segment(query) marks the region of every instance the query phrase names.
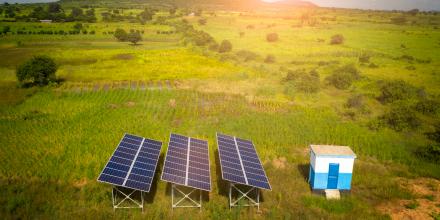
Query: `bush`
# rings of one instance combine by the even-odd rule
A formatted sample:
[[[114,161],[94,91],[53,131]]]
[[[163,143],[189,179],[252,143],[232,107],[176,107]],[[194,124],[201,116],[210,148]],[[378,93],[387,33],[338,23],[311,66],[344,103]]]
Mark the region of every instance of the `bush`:
[[[55,80],[56,77],[55,74],[57,70],[57,66],[52,58],[45,56],[39,55],[41,56],[36,56],[27,61],[19,66],[16,71],[16,75],[18,80],[21,84],[29,82],[41,86],[46,85],[50,82]]]
[[[117,28],[114,33],[114,37],[120,41],[123,42],[123,41],[127,41],[128,34],[127,33],[124,29],[118,28]]]
[[[270,55],[267,55],[264,61],[264,62],[269,64],[277,62],[276,61],[276,59],[274,55],[268,54]]]
[[[333,36],[332,35],[330,42],[330,44],[334,45],[339,44],[340,44],[344,43],[344,39],[345,40],[343,36],[344,35],[338,34]]]
[[[384,103],[391,103],[399,100],[403,100],[412,98],[416,96],[417,94],[417,88],[409,84],[402,80],[394,80],[396,81],[391,81],[387,82],[381,86],[380,91],[381,89],[381,96],[377,98]]]
[[[423,159],[434,162],[438,164],[440,164],[440,145],[438,144],[432,144],[425,147],[421,147],[416,151],[416,155]]]
[[[127,41],[128,41],[135,45],[138,44],[136,43],[142,40],[142,38],[140,32],[137,32],[134,31],[130,32],[127,36]]]
[[[354,94],[347,100],[346,107],[353,108],[363,108],[365,104],[364,103],[364,96],[361,94]]]
[[[360,79],[360,73],[358,69],[352,64],[348,64],[337,69],[330,75],[326,78],[326,81],[331,85],[339,89],[347,89],[351,86],[353,82]]]
[[[278,41],[278,34],[276,33],[271,33],[267,34],[266,38],[268,42],[274,42]]]
[[[256,60],[258,56],[257,54],[251,51],[245,50],[241,50],[236,53],[237,57],[242,58],[244,62],[253,61],[251,60]]]
[[[282,80],[287,83],[286,90],[293,90],[305,93],[315,93],[319,92],[320,88],[320,78],[319,73],[314,70],[311,71],[307,73],[304,69],[300,69],[302,70],[297,70],[295,71],[289,70],[286,77]]]
[[[230,52],[232,49],[232,43],[231,45],[230,41],[226,40],[223,40],[220,45],[219,48],[219,53]]]
[[[435,131],[433,132],[426,133],[427,137],[431,140],[436,141],[434,142],[440,143],[440,124],[436,124],[435,129]]]
[[[416,105],[416,110],[421,113],[426,114],[430,114],[434,115],[435,114],[439,111],[440,107],[440,102],[436,100],[428,99],[423,99],[419,101],[418,101]]]
[[[72,27],[76,30],[81,30],[83,27],[82,23],[77,23]]]
[[[416,114],[412,107],[406,104],[400,103],[399,103],[392,106],[390,111],[382,116],[383,121],[391,128],[397,131],[401,131],[410,129],[414,129],[418,127],[420,125],[420,121],[416,115]]]

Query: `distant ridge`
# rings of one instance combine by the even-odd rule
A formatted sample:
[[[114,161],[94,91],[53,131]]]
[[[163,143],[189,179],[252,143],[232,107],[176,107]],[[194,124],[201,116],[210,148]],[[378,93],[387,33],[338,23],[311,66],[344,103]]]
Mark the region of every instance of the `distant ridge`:
[[[117,3],[122,5],[120,6],[129,4],[132,5],[142,5],[146,4],[153,5],[171,5],[183,7],[212,7],[212,6],[228,8],[248,8],[271,7],[319,7],[311,2],[300,0],[284,0],[276,2],[271,3],[258,0],[60,0],[61,3],[74,3],[89,4],[94,5],[94,4]]]
[[[279,1],[270,3],[268,2],[264,2],[262,3],[268,6],[280,6],[284,7],[288,6],[297,7],[318,7],[317,5],[313,3],[308,1],[298,0],[283,0]]]

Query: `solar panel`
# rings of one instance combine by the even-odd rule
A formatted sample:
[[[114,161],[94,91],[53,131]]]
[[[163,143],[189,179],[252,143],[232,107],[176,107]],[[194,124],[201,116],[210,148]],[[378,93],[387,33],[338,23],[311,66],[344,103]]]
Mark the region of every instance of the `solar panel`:
[[[256,151],[255,147],[251,141],[217,133],[217,141],[219,152],[222,175],[222,178],[231,182],[247,185],[263,189],[271,189],[269,182]]]
[[[149,192],[151,187],[159,157],[162,145],[162,142],[157,141],[129,134],[125,134],[120,142],[98,178],[98,181],[112,184],[113,185]]]
[[[207,141],[201,140],[172,133],[171,134],[161,179],[168,182],[191,187],[207,191],[211,191],[210,174],[210,168],[208,146]]]

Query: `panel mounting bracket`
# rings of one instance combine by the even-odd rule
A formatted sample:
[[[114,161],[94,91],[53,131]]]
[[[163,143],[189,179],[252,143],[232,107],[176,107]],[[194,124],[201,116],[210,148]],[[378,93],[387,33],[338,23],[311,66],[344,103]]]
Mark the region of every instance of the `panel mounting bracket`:
[[[202,190],[194,188],[192,189],[188,187],[176,185],[177,184],[171,184],[172,207],[173,208],[200,208],[200,212],[201,211],[202,203]],[[196,195],[197,197],[197,191],[199,195],[199,201],[197,201],[197,199],[193,197],[190,196],[192,195]],[[185,189],[190,189],[190,191],[185,193]],[[184,197],[179,197],[175,194],[179,194]],[[184,203],[184,201],[186,201],[186,205],[182,203]]]
[[[259,210],[260,200],[260,193],[259,188],[253,187],[249,187],[245,190],[239,188],[238,186],[246,186],[239,184],[229,183],[229,208],[241,206],[249,206],[251,207],[256,206],[258,211]],[[234,190],[238,193],[237,198],[232,198],[232,194]],[[240,204],[239,202],[241,201],[247,201],[247,203],[245,204]]]
[[[121,188],[116,186],[113,186],[112,191],[112,195],[113,207],[115,211],[117,208],[128,209],[135,208],[141,208],[143,213],[144,201],[144,197],[143,192],[138,190],[125,188]],[[136,195],[140,196],[140,201],[135,197]]]

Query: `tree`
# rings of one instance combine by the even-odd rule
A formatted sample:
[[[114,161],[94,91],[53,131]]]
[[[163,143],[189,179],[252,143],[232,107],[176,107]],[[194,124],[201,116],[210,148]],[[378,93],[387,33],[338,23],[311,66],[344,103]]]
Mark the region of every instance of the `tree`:
[[[127,41],[128,34],[127,33],[124,29],[118,28],[117,28],[114,33],[114,37],[118,39],[120,41]]]
[[[82,23],[77,23],[72,27],[77,30],[81,30],[83,27]]]
[[[10,32],[10,26],[4,26],[2,32],[4,34],[8,34],[6,33]]]
[[[268,42],[276,42],[278,39],[278,34],[276,33],[271,33],[267,34],[266,38]]]
[[[219,53],[221,53],[228,52],[232,50],[232,46],[231,42],[227,40],[223,40],[220,45],[219,48]]]
[[[143,21],[148,21],[152,20],[155,13],[154,12],[154,11],[148,8],[145,8],[144,11],[139,14],[140,19]]]
[[[80,8],[74,7],[73,9],[72,7],[71,16],[74,18],[76,18],[83,15],[83,10]]]
[[[61,5],[55,2],[51,3],[49,3],[48,8],[48,12],[51,13],[58,13],[62,12],[62,9]]]
[[[135,45],[138,44],[136,43],[142,40],[141,34],[138,32],[132,31],[134,32],[130,32],[127,36],[127,40]]]
[[[57,70],[57,66],[53,59],[49,57],[44,55],[39,55],[41,56],[36,56],[27,61],[19,66],[16,71],[16,75],[19,82],[22,83],[30,82],[41,86],[46,85],[50,82],[55,80],[56,76],[55,74]]]
[[[343,35],[339,34],[335,34],[337,35],[333,35],[331,38],[330,44],[334,45],[338,44],[342,44],[343,43],[345,39],[344,39]]]

